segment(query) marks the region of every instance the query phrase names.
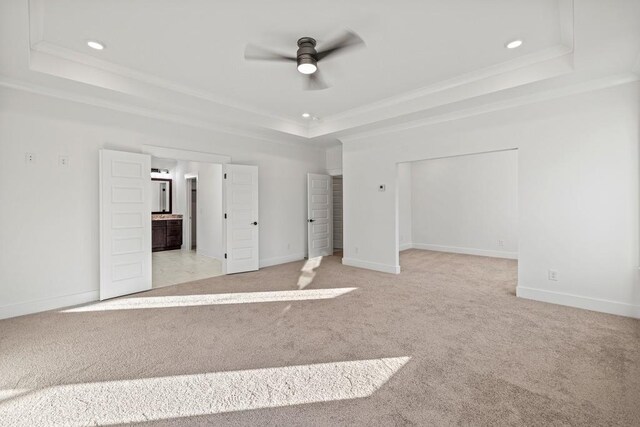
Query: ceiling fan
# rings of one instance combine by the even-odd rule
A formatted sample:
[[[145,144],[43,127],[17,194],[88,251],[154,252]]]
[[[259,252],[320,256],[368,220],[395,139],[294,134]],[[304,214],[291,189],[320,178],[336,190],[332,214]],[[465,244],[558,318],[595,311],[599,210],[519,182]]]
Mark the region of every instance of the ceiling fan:
[[[298,71],[306,76],[306,90],[320,90],[328,87],[320,75],[318,67],[318,62],[330,56],[348,49],[364,45],[363,41],[358,35],[351,31],[345,31],[342,35],[324,45],[323,49],[319,51],[316,48],[316,40],[311,37],[302,37],[297,41],[298,49],[295,56],[281,54],[252,44],[247,45],[245,52],[245,60],[252,60],[277,61],[290,62],[296,62]]]

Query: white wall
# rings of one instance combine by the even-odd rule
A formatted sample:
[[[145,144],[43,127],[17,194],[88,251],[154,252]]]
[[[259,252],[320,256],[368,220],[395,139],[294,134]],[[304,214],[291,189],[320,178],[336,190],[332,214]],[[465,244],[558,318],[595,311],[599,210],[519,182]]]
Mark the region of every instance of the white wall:
[[[328,175],[342,175],[342,146],[337,146],[326,149],[326,167]]]
[[[181,248],[183,250],[190,250],[191,248],[186,246],[190,241],[190,227],[188,215],[188,208],[187,204],[188,194],[190,190],[185,179],[185,174],[189,173],[193,173],[197,174],[198,168],[196,162],[192,162],[197,166],[190,168],[189,166],[191,162],[180,160],[176,162],[173,185],[175,189],[174,207],[173,209],[174,213],[183,215],[183,244]],[[198,213],[196,211],[196,221],[199,221]],[[195,170],[195,172],[190,172],[191,168]],[[196,233],[198,232],[197,225],[196,223]],[[198,236],[196,234],[196,243]],[[198,192],[201,189],[197,188]]]
[[[279,144],[252,138],[193,128],[7,89],[0,89],[0,96],[0,250],[0,317],[4,317],[63,306],[97,299],[99,283],[98,194],[98,150],[102,148],[141,152],[143,144],[230,155],[234,163],[259,166],[260,190],[260,261],[263,266],[304,258],[306,248],[306,173],[322,173],[325,169],[325,152],[306,145]],[[58,155],[69,155],[71,165],[66,168],[58,166]],[[24,162],[26,152],[36,153],[36,163],[28,165]]]
[[[412,208],[412,163],[400,163],[398,166],[397,183],[398,199],[398,236],[399,250],[411,249],[413,241],[412,220],[413,215]]]
[[[185,173],[198,175],[197,184],[197,214],[196,218],[197,224],[196,230],[197,254],[219,259],[224,259],[223,237],[222,174],[222,165],[218,164],[211,164],[195,162],[188,162]],[[183,205],[186,209],[186,191],[185,196],[182,200]],[[182,176],[184,182],[184,173]]]
[[[419,249],[433,250],[517,259],[518,240],[517,235],[518,212],[517,207],[517,150],[502,151],[436,159],[411,163],[412,213],[412,246]]]
[[[189,226],[187,199],[187,187],[185,178],[186,174],[197,176],[197,188],[196,239],[197,245],[196,250],[199,255],[220,259],[224,259],[223,218],[223,198],[222,191],[223,184],[222,173],[222,165],[202,162],[191,162],[179,160],[175,170],[174,186],[178,189],[174,212],[184,215],[183,240],[182,249],[190,249],[186,247],[190,231]]]
[[[343,141],[343,165],[345,208],[344,263],[391,272],[399,271],[397,239],[396,193],[397,163],[514,148],[518,149],[518,192],[519,280],[517,292],[519,296],[609,312],[640,317],[639,256],[639,178],[638,174],[639,112],[639,83],[631,83],[603,90],[571,96],[430,126],[418,126],[392,132]],[[558,270],[559,281],[548,281],[549,269]],[[387,184],[387,192],[377,191],[378,184]]]

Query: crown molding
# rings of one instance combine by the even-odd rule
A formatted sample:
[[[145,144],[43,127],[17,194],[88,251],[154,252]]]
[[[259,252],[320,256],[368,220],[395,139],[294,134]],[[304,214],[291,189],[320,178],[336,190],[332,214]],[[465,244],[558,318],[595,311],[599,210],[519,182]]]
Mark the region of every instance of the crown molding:
[[[594,91],[625,84],[640,81],[640,75],[633,73],[623,73],[559,88],[522,96],[516,97],[501,101],[484,104],[480,106],[468,108],[416,120],[410,121],[404,123],[356,133],[338,138],[344,145],[359,142],[361,139],[417,128],[430,126],[446,122],[454,121],[484,114],[518,107],[578,94]]]
[[[212,104],[237,110],[259,116],[271,121],[277,121],[287,124],[289,128],[294,127],[306,128],[307,127],[287,117],[280,116],[212,93],[205,90],[184,85],[162,78],[150,73],[142,72],[66,48],[44,40],[44,23],[45,7],[44,0],[28,0],[28,10],[29,40],[31,52],[38,52],[100,70],[129,79],[158,87],[168,91],[206,101]],[[302,133],[297,136],[307,136]]]
[[[232,106],[210,101],[202,97],[175,90],[169,86],[156,85],[151,75],[148,80],[144,74],[136,74],[116,73],[109,69],[94,66],[90,61],[77,60],[76,55],[82,57],[87,56],[47,43],[40,42],[29,51],[29,67],[33,71],[120,93],[147,101],[151,101],[157,105],[163,105],[168,109],[178,109],[182,111],[180,115],[209,120],[225,121],[236,127],[244,128],[248,122],[255,128],[263,128],[275,132],[280,132],[298,137],[308,137],[308,128],[292,121],[285,121],[239,109]],[[206,113],[210,117],[203,117]]]
[[[454,88],[471,84],[487,78],[508,73],[516,70],[564,56],[568,54],[572,53],[573,49],[564,45],[557,45],[547,49],[509,61],[500,63],[467,73],[445,80],[399,95],[391,97],[360,107],[356,108],[337,114],[322,118],[324,122],[348,119],[352,117],[369,113],[375,110],[388,109],[397,105],[425,97]]]
[[[558,0],[560,31],[561,43],[544,50],[536,52],[508,61],[496,64],[429,85],[400,95],[394,96],[323,118],[323,123],[310,123],[310,137],[318,136],[342,130],[339,126],[333,130],[326,131],[329,123],[365,121],[361,119],[368,114],[378,114],[382,111],[389,111],[406,104],[425,104],[430,99],[459,88],[472,87],[497,76],[503,76],[507,77],[527,68],[539,68],[543,64],[567,58],[569,67],[565,72],[573,72],[573,55],[575,42],[574,25],[574,0]],[[413,111],[405,111],[402,115],[417,111],[421,108],[417,106]],[[443,100],[442,105],[459,100]],[[537,78],[549,78],[549,75],[541,75]],[[513,77],[506,80],[513,81]]]
[[[257,124],[257,120],[245,120],[267,130],[309,139],[327,136],[359,127],[429,109],[454,103],[470,98],[553,77],[573,71],[572,60],[572,49],[564,45],[558,45],[551,48],[446,80],[417,90],[351,110],[347,113],[324,118],[304,128],[292,121],[287,122],[288,128],[275,128],[265,123]],[[78,75],[89,75],[103,82],[108,81],[107,88],[143,99],[165,98],[154,91],[154,87],[200,99],[225,108],[236,108],[230,104],[222,104],[216,99],[194,93],[189,89],[158,78],[113,64],[45,42],[38,42],[31,50],[31,68],[49,74],[51,70],[71,70],[70,66],[62,67],[59,61],[67,61],[107,73],[98,77],[81,69],[77,70]],[[208,129],[281,143],[261,135],[245,130],[240,125],[236,128],[214,125],[209,121],[203,120],[201,111],[180,107],[184,114],[170,113],[101,100],[97,98],[78,95],[65,95],[59,90],[53,96],[85,103]],[[109,74],[137,82],[135,89],[129,81],[115,81]],[[41,93],[53,93],[44,88],[29,89]],[[66,75],[70,80],[82,81]],[[271,119],[265,115],[257,114],[261,117]],[[149,83],[152,88],[144,88]],[[285,122],[276,118],[281,124]]]
[[[146,72],[142,72],[93,57],[46,41],[41,40],[31,44],[32,51],[39,52],[97,69],[133,80],[158,87],[168,91],[200,99],[216,105],[227,107],[264,117],[270,120],[276,120],[296,126],[302,126],[296,121],[225,98],[213,94],[205,90],[182,85]]]
[[[322,151],[323,147],[308,144],[308,138],[283,135],[286,139],[275,139],[259,133],[248,130],[215,124],[210,121],[201,120],[186,116],[143,107],[134,106],[124,103],[109,101],[96,97],[81,95],[64,90],[41,86],[0,75],[0,86],[11,89],[96,107],[156,120],[237,136],[263,141],[275,144],[298,147],[302,146]],[[300,139],[295,142],[291,139]]]
[[[331,135],[354,128],[432,108],[434,103],[444,105],[510,87],[550,77],[550,73],[543,70],[541,64],[572,56],[574,42],[573,19],[574,0],[558,0],[561,43],[548,49],[471,72],[402,94],[325,117],[321,120],[305,124],[219,96],[215,94],[116,64],[45,41],[43,32],[44,18],[44,0],[29,0],[30,66],[33,70],[120,92],[143,99],[165,102],[173,95],[176,105],[195,120],[203,120],[203,111],[208,109],[212,116],[216,116],[243,128],[242,123],[251,123],[253,127],[258,127],[310,139]],[[526,74],[524,70],[530,68],[529,80],[519,82],[512,76]],[[556,69],[550,72],[556,75],[572,70],[560,70]],[[502,84],[495,83],[496,77],[505,80]],[[188,112],[183,103],[189,105],[192,111]],[[484,92],[477,92],[482,85]],[[196,100],[205,101],[199,104]]]
[[[341,119],[325,120],[325,124],[322,128],[309,130],[311,137],[334,133],[336,134],[353,131],[359,127],[373,126],[386,120],[394,119],[432,109],[445,106],[514,88],[569,74],[574,71],[573,62],[573,51],[565,46],[557,46],[551,49],[529,56],[519,61],[504,63],[433,85],[420,91],[392,99],[381,105]]]

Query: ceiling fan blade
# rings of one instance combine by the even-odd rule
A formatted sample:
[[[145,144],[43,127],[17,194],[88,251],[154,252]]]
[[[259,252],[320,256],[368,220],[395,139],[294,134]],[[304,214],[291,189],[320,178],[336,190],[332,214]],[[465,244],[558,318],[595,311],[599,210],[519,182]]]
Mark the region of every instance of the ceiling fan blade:
[[[321,76],[318,69],[315,73],[307,75],[306,82],[305,90],[323,90],[329,87]]]
[[[293,56],[284,55],[252,44],[248,44],[245,49],[244,56],[246,60],[254,60],[277,61],[294,62],[298,59]]]
[[[328,43],[322,50],[317,52],[317,60],[319,61],[322,59],[348,48],[352,48],[364,45],[364,41],[355,33],[347,30],[344,34],[333,41]]]

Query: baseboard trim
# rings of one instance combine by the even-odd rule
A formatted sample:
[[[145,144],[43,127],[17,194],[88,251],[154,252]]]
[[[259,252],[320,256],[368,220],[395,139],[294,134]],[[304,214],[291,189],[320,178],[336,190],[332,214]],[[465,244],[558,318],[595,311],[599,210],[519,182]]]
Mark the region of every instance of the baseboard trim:
[[[593,298],[559,292],[538,289],[521,286],[517,286],[516,291],[516,295],[521,298],[572,307],[622,316],[636,318],[640,319],[640,305],[635,305],[607,300]]]
[[[414,248],[413,244],[411,243],[404,243],[399,245],[399,251],[402,251]]]
[[[518,259],[518,252],[499,251],[480,249],[437,245],[420,243],[415,243],[411,246],[416,249],[427,250],[442,252],[454,253],[489,257],[509,259]]]
[[[261,259],[259,262],[260,268],[278,265],[302,260],[305,258],[305,254],[293,254],[289,255],[280,257],[276,257],[265,259]]]
[[[92,302],[99,300],[99,291],[92,291],[56,297],[8,305],[0,307],[0,319],[4,319],[14,317],[62,308]]]
[[[348,266],[356,267],[388,273],[395,274],[400,274],[400,265],[390,265],[360,260],[349,258],[342,258],[342,264]]]

